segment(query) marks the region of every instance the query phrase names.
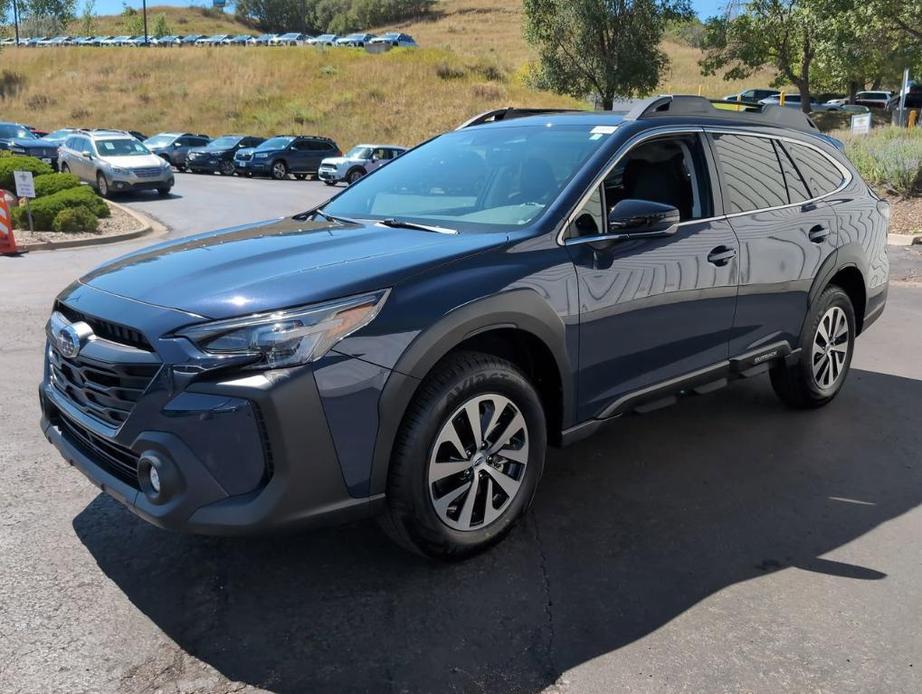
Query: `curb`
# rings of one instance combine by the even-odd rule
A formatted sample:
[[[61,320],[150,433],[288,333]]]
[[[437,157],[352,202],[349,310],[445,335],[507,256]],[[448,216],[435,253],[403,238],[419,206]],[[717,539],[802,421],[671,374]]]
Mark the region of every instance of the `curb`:
[[[901,246],[922,245],[922,234],[898,234],[890,233],[888,236],[888,245]]]
[[[136,239],[151,234],[163,234],[169,231],[166,227],[153,219],[122,205],[113,202],[105,199],[107,205],[118,209],[133,218],[140,224],[141,228],[128,232],[97,238],[88,238],[69,241],[52,241],[17,244],[19,250],[23,252],[63,249],[69,249],[116,243]]]

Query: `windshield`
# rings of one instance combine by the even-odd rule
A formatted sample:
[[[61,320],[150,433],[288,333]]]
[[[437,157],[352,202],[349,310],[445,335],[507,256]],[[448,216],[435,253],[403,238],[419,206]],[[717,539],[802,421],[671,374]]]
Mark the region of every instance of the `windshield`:
[[[167,134],[160,134],[147,138],[143,143],[149,147],[160,147],[168,145],[176,138],[176,136]]]
[[[27,139],[37,139],[32,132],[22,126],[10,124],[0,124],[0,137],[6,138]]]
[[[288,144],[294,139],[291,137],[274,137],[264,142],[255,149],[260,150],[271,150],[282,149],[288,146]]]
[[[126,139],[99,140],[95,142],[97,150],[101,156],[141,156],[150,154],[149,150],[140,142],[135,139]]]
[[[616,126],[569,125],[549,127],[543,124],[466,130],[449,133],[405,154],[347,189],[323,208],[324,212],[341,217],[373,219],[396,218],[457,228],[523,227],[537,219],[584,164],[603,144]]]
[[[42,138],[51,141],[62,141],[68,138],[74,131],[70,129],[60,129],[50,133]]]
[[[241,137],[231,136],[223,136],[214,140],[207,145],[204,149],[211,150],[224,150],[232,148],[240,141]]]
[[[367,147],[357,146],[349,150],[345,155],[347,158],[364,159],[370,158],[371,148]]]

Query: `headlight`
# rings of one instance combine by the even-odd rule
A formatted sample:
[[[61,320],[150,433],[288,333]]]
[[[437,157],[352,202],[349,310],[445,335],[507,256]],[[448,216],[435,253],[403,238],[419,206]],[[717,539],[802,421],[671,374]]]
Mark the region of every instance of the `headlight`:
[[[255,156],[255,158],[265,158],[269,155],[266,153],[257,153],[253,156]]]
[[[12,147],[10,151],[14,153],[21,154],[25,154],[25,149],[23,148],[16,147]]]
[[[340,340],[370,323],[376,317],[385,302],[390,290],[381,290],[376,292],[305,307],[197,325],[180,330],[176,334],[192,341],[199,349],[214,355],[252,357],[257,360],[247,368],[276,368],[294,366],[315,361],[323,356]]]
[[[126,175],[129,173],[126,169],[114,166],[110,166],[110,170],[112,174]]]

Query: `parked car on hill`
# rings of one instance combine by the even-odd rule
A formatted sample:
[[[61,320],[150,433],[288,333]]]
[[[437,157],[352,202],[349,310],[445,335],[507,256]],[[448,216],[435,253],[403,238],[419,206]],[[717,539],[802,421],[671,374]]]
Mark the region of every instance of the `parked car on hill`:
[[[150,149],[153,153],[161,157],[181,171],[185,170],[188,151],[192,148],[206,146],[212,140],[207,135],[187,133],[160,133],[144,140],[144,145]]]
[[[18,154],[37,158],[57,169],[57,161],[58,145],[38,137],[26,126],[21,124],[8,122],[0,122],[0,149],[9,151],[14,154]]]
[[[394,47],[401,47],[416,48],[418,46],[413,37],[407,34],[399,32],[388,32],[372,39],[367,42],[371,45],[383,44]]]
[[[893,95],[891,91],[860,91],[856,93],[854,104],[876,109],[886,109]],[[842,97],[840,98],[830,99],[825,102],[826,105],[843,106],[849,103],[849,97]]]
[[[226,39],[231,38],[229,34],[217,34],[200,38],[195,43],[196,46],[220,46]]]
[[[241,135],[224,135],[216,138],[203,147],[189,149],[186,160],[186,168],[193,173],[211,173],[218,172],[224,175],[233,175],[235,171],[235,154],[242,148],[255,148],[264,142],[265,138]]]
[[[308,36],[304,34],[295,32],[290,32],[273,37],[269,42],[268,45],[273,46],[299,46],[304,44]]]
[[[209,534],[248,534],[350,521],[380,514],[382,527],[400,545],[423,555],[457,560],[495,545],[525,516],[540,484],[548,449],[580,441],[629,413],[641,413],[718,390],[736,380],[766,374],[780,401],[793,410],[815,410],[832,402],[846,385],[858,339],[881,317],[887,301],[889,204],[874,193],[846,157],[823,140],[805,115],[776,107],[763,113],[711,109],[701,97],[663,97],[638,102],[628,114],[501,109],[426,142],[322,204],[295,216],[169,241],[108,261],[62,291],[51,308],[40,391],[41,430],[65,460],[130,511],[159,527]],[[772,414],[759,394],[723,407],[739,427],[759,428],[767,417],[782,417],[807,446],[824,446],[846,422],[839,412],[815,415]],[[889,395],[869,389],[851,391],[849,408],[878,407]],[[706,422],[694,433],[726,455],[737,455]],[[656,519],[656,500],[634,500],[634,511]],[[575,528],[596,516],[574,506],[567,511]],[[642,427],[666,437],[670,419]],[[592,442],[582,443],[581,457],[593,458]],[[625,420],[618,436],[632,435]]]
[[[180,45],[183,46],[188,46],[195,45],[199,40],[207,37],[197,34],[189,34],[182,38]]]
[[[176,35],[167,35],[158,38],[152,39],[152,44],[159,47],[176,47],[181,45],[182,40],[182,36]]]
[[[265,141],[255,149],[251,160],[241,167],[247,175],[270,176],[277,180],[286,179],[290,173],[300,180],[309,175],[316,175],[322,160],[331,156],[339,156],[342,152],[332,139],[319,136],[276,136]],[[238,167],[245,162],[237,160]]]
[[[363,47],[375,37],[375,35],[370,33],[354,33],[337,38],[334,45],[340,47]]]
[[[323,160],[318,171],[318,178],[328,185],[334,185],[340,182],[354,183],[365,175],[397,158],[408,150],[404,146],[364,144],[355,146],[341,157],[331,157]]]
[[[154,154],[134,137],[119,131],[81,131],[70,136],[61,147],[58,156],[61,171],[72,173],[83,181],[95,186],[104,198],[116,193],[155,190],[162,196],[168,195],[174,183],[173,172],[168,162]]]
[[[820,103],[816,98],[810,97],[810,109],[817,112],[826,111],[837,111],[842,110],[842,106],[837,104]],[[801,109],[801,95],[797,93],[792,94],[785,94],[784,108]],[[760,100],[758,103],[763,105],[780,106],[781,95],[777,94]]]
[[[223,41],[223,45],[238,46],[246,46],[250,42],[253,37],[248,34],[238,34],[240,35],[231,36]]]
[[[335,43],[338,37],[336,34],[322,34],[317,36],[308,38],[305,42],[309,45],[316,46],[334,46]]]
[[[753,103],[757,103],[761,100],[770,97],[778,95],[780,91],[775,89],[761,88],[753,88],[723,97],[723,101],[741,101]]]
[[[276,34],[270,33],[264,33],[252,39],[248,43],[248,45],[263,46],[269,45],[270,41],[276,37]]]

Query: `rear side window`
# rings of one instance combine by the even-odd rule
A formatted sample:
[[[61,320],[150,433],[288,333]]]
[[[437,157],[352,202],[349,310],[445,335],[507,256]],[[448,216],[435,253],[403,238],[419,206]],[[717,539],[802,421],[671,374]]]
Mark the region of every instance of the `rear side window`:
[[[775,141],[775,145],[779,159],[781,163],[787,188],[790,204],[807,201],[811,196],[807,186],[804,180],[790,156],[785,149],[781,142]]]
[[[825,156],[813,148],[794,143],[788,143],[786,146],[798,169],[804,178],[814,198],[833,192],[841,186],[844,179],[842,172]]]
[[[725,213],[730,214],[780,206],[788,204],[788,196],[780,163],[771,139],[749,136],[713,134],[723,180]]]

